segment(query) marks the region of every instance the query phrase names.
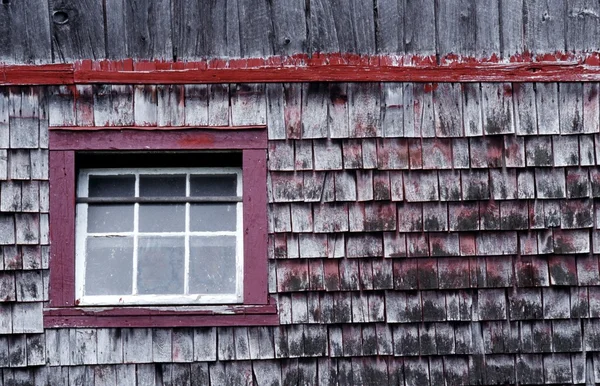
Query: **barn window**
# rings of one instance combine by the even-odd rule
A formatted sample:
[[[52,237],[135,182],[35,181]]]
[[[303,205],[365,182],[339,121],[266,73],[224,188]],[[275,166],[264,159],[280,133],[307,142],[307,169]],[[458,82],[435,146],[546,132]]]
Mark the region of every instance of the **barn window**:
[[[245,325],[277,324],[276,308],[267,295],[267,266],[266,129],[250,127],[210,129],[107,129],[87,130],[53,128],[50,133],[50,207],[51,253],[49,289],[49,306],[45,311],[45,326],[197,326],[230,323]]]
[[[80,169],[77,190],[76,229],[76,300],[81,305],[144,304],[200,304],[243,303],[243,233],[242,168],[156,168]]]

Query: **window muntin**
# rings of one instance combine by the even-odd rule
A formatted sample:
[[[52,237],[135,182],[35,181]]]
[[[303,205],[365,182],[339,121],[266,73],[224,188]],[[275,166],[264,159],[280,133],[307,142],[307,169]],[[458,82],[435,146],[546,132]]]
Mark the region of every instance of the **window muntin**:
[[[80,169],[77,188],[76,243],[76,303],[80,305],[210,304],[243,303],[243,245],[242,172],[240,167],[221,168],[180,168]]]

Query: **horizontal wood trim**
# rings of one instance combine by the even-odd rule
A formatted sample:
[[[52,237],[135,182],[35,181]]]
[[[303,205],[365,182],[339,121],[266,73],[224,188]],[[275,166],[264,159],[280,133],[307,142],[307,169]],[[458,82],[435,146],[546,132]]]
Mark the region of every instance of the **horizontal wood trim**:
[[[190,327],[213,326],[256,326],[279,325],[279,319],[276,306],[272,304],[265,305],[192,308],[181,307],[155,308],[128,307],[102,308],[95,307],[83,308],[52,308],[44,310],[44,328],[76,327]]]
[[[145,151],[156,150],[195,150],[199,149],[210,150],[263,149],[267,148],[267,132],[265,128],[258,128],[236,131],[234,127],[230,130],[196,129],[185,128],[184,130],[163,130],[162,128],[153,130],[140,130],[133,128],[125,128],[101,130],[61,130],[57,127],[49,132],[50,150],[141,150]]]
[[[486,82],[501,81],[524,82],[589,81],[600,81],[600,53],[578,54],[555,53],[537,56],[523,54],[501,61],[496,57],[484,58],[462,57],[451,55],[439,59],[429,56],[362,56],[350,54],[307,55],[301,54],[295,56],[223,60],[219,59],[195,62],[134,61],[130,59],[121,61],[105,61],[93,62],[89,60],[68,64],[0,66],[0,85],[67,85],[97,83],[131,84],[258,83],[332,81],[337,82],[397,81],[418,82]]]

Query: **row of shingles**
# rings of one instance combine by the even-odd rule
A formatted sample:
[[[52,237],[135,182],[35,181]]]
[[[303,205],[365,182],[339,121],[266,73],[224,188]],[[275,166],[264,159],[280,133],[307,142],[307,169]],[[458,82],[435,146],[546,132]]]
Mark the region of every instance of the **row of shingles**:
[[[51,126],[214,126],[267,124],[270,139],[354,138],[385,137],[456,137],[507,134],[527,135],[598,133],[598,85],[594,83],[548,84],[543,83],[518,85],[491,83],[454,84],[402,83],[356,83],[352,84],[294,83],[289,84],[141,85],[83,85],[75,87],[57,87],[52,90],[55,106],[62,114],[55,114],[57,120],[50,119]]]
[[[276,276],[271,278],[269,288],[271,293],[318,291],[334,292],[338,291],[383,290],[393,289],[402,290],[441,290],[475,288],[536,287],[561,286],[585,286],[595,287],[600,285],[598,255],[578,254],[579,255],[517,256],[472,256],[429,258],[412,258],[390,259],[385,258],[333,259],[312,258],[308,259],[289,259],[272,261]]]
[[[407,139],[381,139],[373,142],[372,154],[365,159],[365,153],[344,152],[344,141],[334,140],[269,142],[269,165],[271,185],[271,200],[276,202],[297,201],[353,201],[388,200],[414,202],[426,201],[497,200],[537,198],[543,199],[596,197],[600,195],[600,173],[593,160],[581,167],[578,160],[571,166],[549,167],[545,165],[534,165],[528,168],[504,167],[501,160],[507,160],[501,149],[496,158],[501,162],[492,167],[483,164],[467,169],[470,163],[466,162],[463,170],[452,164],[457,158],[453,150],[444,153],[445,161],[427,168],[409,169]],[[566,153],[557,149],[553,152],[542,146],[549,156]],[[433,159],[437,159],[435,150],[427,150]],[[431,187],[425,191],[419,189],[424,183]],[[483,156],[487,163],[493,158]],[[447,167],[440,167],[443,162]]]
[[[567,135],[518,137],[510,135],[464,138],[417,138],[315,139],[271,140],[269,144],[270,171],[330,171],[359,169],[372,171],[417,170],[486,169],[507,168],[513,173],[522,172],[521,168],[595,166],[600,153],[594,143],[599,141],[599,136],[579,134],[581,135]]]
[[[112,386],[121,384],[147,386],[168,384],[187,385],[227,384],[232,385],[250,384],[253,380],[259,384],[279,385],[316,384],[327,386],[356,384],[367,385],[404,384],[408,385],[441,384],[465,385],[472,384],[522,384],[531,385],[563,383],[578,384],[600,378],[599,356],[587,358],[580,354],[501,354],[468,356],[460,355],[417,357],[395,357],[313,358],[257,361],[245,361],[148,364],[100,365],[91,366],[43,367],[28,369],[4,369],[3,374],[4,384],[29,384],[33,385],[78,384],[101,386]]]
[[[134,363],[166,363],[170,362],[181,363],[199,361],[224,361],[257,360],[294,357],[315,357],[327,355],[327,331],[324,325],[297,325],[276,327],[252,327],[166,328],[142,329],[138,328],[118,329],[47,329],[45,346],[49,365],[53,366]]]
[[[364,385],[406,384],[411,385],[421,384],[432,376],[432,382],[443,382],[445,378],[449,384],[469,384],[469,358],[462,356],[458,357],[404,358],[381,357],[294,359],[262,361],[200,362],[190,363],[102,365],[88,366],[53,367],[41,367],[33,369],[4,369],[3,374],[4,384],[28,384],[35,385],[76,384],[102,386],[127,385],[147,386],[168,384],[179,385],[237,385],[252,384],[253,380],[258,384],[279,385],[293,385],[306,384],[328,386],[357,384]],[[536,363],[537,356],[518,356],[520,367],[518,371],[520,381],[535,380],[529,376],[529,363]],[[493,383],[497,376],[494,372],[489,372],[486,379]],[[490,357],[490,361],[508,360],[499,357]]]
[[[0,275],[0,335],[0,367],[38,366],[45,363],[44,336],[40,334],[43,330],[42,321],[42,302],[47,299],[47,280],[49,232],[48,225],[48,164],[47,107],[44,90],[36,87],[2,89],[0,93],[0,150],[0,196],[0,242],[2,246],[0,264],[2,268]]]
[[[506,134],[528,135],[594,133],[599,131],[598,117],[599,113],[598,85],[594,83],[571,83],[567,84],[547,83],[530,84],[484,83],[455,84],[449,83],[357,83],[353,84],[293,84],[275,85],[270,89],[269,101],[284,99],[283,105],[270,110],[271,121],[278,124],[270,128],[270,139],[351,138],[380,137],[455,137]]]
[[[51,127],[84,127],[95,126],[121,127],[134,126],[141,127],[200,126],[225,126],[266,125],[266,99],[265,84],[171,85],[79,85],[75,87],[60,86],[49,88],[50,108],[50,118],[49,123]]]

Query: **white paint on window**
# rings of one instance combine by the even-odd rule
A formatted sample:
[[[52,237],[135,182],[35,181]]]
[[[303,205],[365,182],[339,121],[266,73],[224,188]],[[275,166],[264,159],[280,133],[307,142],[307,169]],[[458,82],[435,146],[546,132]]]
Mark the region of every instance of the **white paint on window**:
[[[116,218],[114,224],[110,224],[110,216],[119,216],[118,203],[105,204],[106,213],[101,213],[104,204],[79,203],[76,206],[76,297],[79,305],[157,305],[180,304],[222,304],[243,302],[243,210],[241,200],[219,204],[213,202],[205,204],[194,202],[156,204],[155,214],[152,210],[152,204],[140,203],[127,204],[130,209],[133,204],[133,231]],[[221,175],[235,176],[237,198],[242,199],[242,168],[141,168],[119,169],[82,169],[79,173],[77,192],[78,198],[89,198],[89,176],[135,176],[135,197],[140,197],[140,175],[185,175],[185,196],[189,198],[192,194],[190,188],[192,176],[217,177]],[[168,226],[167,221],[170,216],[165,210],[168,206],[183,207],[184,225],[182,229],[177,226]],[[177,270],[175,261],[169,262],[168,255],[177,256],[176,240],[183,240],[183,262]],[[141,223],[140,208],[142,204],[144,212],[142,217],[166,224],[155,223],[145,227]],[[159,279],[182,276],[181,283],[161,283]],[[202,213],[210,217],[205,223],[191,218]],[[111,246],[110,239],[119,240],[133,239],[132,245],[122,241]],[[118,272],[114,266],[118,264],[127,265],[123,269],[132,273]],[[124,264],[123,253],[130,253],[131,264]],[[131,283],[121,283],[122,277],[130,276]],[[153,254],[151,245],[156,245],[156,251],[163,250],[158,254]],[[102,253],[106,254],[106,265],[101,264]],[[154,288],[159,293],[148,293],[148,288]],[[122,210],[123,215],[132,215],[129,210]],[[146,261],[152,261],[152,266],[142,266]],[[228,214],[233,207],[235,211],[234,217]],[[131,288],[130,292],[124,294],[123,288]],[[223,196],[231,197],[231,192],[224,192]],[[96,250],[89,250],[90,245],[96,245]],[[140,256],[140,248],[144,248],[144,255]],[[210,190],[213,195],[216,191],[212,186]],[[228,250],[233,252],[234,256],[227,254]],[[90,286],[87,292],[86,280]],[[107,285],[103,291],[102,282]],[[235,227],[230,223],[235,219]],[[211,255],[201,255],[202,251]]]

